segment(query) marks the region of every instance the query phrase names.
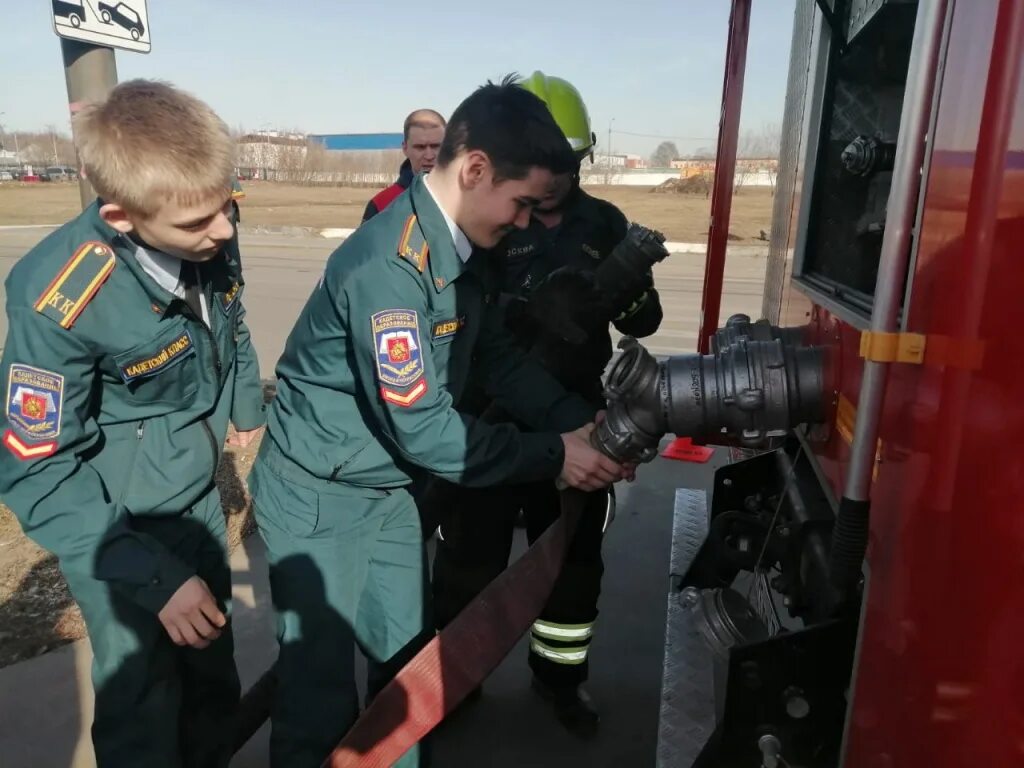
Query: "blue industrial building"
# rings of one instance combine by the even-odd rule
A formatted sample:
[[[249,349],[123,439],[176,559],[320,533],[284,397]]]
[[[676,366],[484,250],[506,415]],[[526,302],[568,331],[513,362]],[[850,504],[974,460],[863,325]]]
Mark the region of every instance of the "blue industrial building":
[[[339,134],[309,135],[307,139],[320,143],[328,150],[349,151],[364,151],[401,149],[404,134],[398,133]]]

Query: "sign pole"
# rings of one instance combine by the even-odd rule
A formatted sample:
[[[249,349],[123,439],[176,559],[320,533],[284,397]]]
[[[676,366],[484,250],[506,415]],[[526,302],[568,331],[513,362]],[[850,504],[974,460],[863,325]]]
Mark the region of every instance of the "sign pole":
[[[117,83],[116,61],[113,48],[86,43],[62,37],[60,41],[64,66],[70,113],[72,118],[84,103],[104,98]],[[95,193],[90,182],[84,177],[80,163],[78,167],[81,204],[84,211],[95,199]]]

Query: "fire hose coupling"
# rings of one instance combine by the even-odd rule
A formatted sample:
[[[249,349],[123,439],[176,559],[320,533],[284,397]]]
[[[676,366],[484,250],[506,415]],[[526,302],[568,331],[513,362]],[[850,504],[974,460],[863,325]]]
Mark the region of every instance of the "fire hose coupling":
[[[750,316],[743,314],[735,314],[728,318],[724,327],[720,328],[711,338],[711,352],[715,354],[744,338],[754,341],[769,341],[777,339],[782,340],[784,344],[792,346],[804,346],[805,326],[791,327],[782,327],[771,325],[767,319],[761,319],[752,323]]]
[[[655,458],[660,437],[669,433],[710,442],[723,439],[751,447],[763,444],[768,438],[782,436],[798,424],[819,422],[825,419],[825,350],[788,344],[782,339],[756,341],[744,336],[712,355],[676,355],[659,362],[633,337],[624,337],[619,344],[622,353],[610,369],[604,394],[608,402],[606,416],[595,432],[596,441],[603,452],[620,461],[645,462]]]

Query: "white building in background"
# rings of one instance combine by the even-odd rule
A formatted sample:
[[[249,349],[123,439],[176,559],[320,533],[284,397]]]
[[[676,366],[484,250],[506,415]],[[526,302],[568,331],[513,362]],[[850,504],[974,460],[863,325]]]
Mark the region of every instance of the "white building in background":
[[[245,174],[263,178],[279,173],[299,171],[304,167],[308,148],[306,135],[273,131],[261,131],[242,135],[237,141],[236,164]]]
[[[609,167],[614,168],[626,168],[626,155],[622,154],[594,154],[594,165],[600,167],[605,168]]]
[[[620,168],[612,170],[607,174],[598,169],[581,175],[581,184],[586,186],[595,185],[654,187],[659,185],[670,179],[679,178],[678,174],[659,170],[632,170]]]
[[[602,168],[625,169],[634,170],[647,168],[647,162],[642,156],[635,154],[623,153],[621,154],[595,154],[594,159],[594,165]]]

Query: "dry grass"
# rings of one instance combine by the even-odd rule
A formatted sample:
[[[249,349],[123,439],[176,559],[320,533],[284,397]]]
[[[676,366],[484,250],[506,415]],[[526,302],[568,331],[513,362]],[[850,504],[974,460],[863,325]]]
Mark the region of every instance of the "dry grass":
[[[263,182],[244,182],[247,198],[241,202],[243,227],[265,227],[293,226],[319,228],[358,226],[367,201],[378,191],[371,188],[334,187],[311,187]],[[587,186],[588,192],[618,205],[630,219],[662,231],[671,241],[700,242],[706,240],[711,200],[699,195],[653,193],[645,187],[605,186]],[[0,225],[60,223],[74,216],[80,210],[77,184],[31,184],[9,183],[0,185]],[[750,242],[756,241],[761,230],[769,231],[773,197],[766,188],[744,188],[733,199],[731,234],[735,241]]]
[[[49,224],[62,223],[76,214],[80,209],[79,189],[77,184],[69,183],[20,183],[6,182],[0,184],[0,225]]]
[[[703,242],[707,238],[710,215],[710,199],[697,195],[652,192],[649,187],[589,186],[585,190],[596,196],[613,202],[632,220],[663,232],[671,240],[685,242]],[[730,226],[730,238],[738,242],[753,242],[758,240],[761,230],[769,232],[774,198],[767,188],[746,188],[733,197]]]

